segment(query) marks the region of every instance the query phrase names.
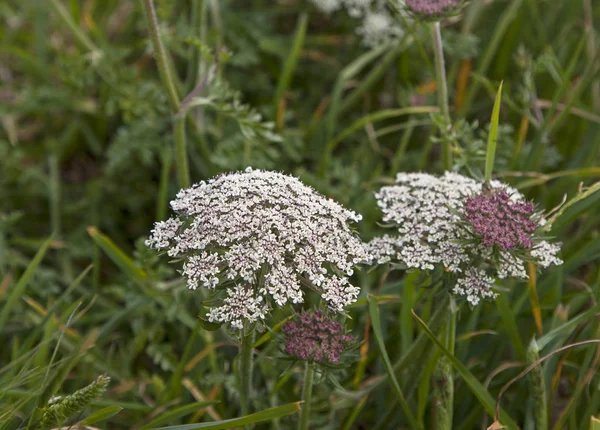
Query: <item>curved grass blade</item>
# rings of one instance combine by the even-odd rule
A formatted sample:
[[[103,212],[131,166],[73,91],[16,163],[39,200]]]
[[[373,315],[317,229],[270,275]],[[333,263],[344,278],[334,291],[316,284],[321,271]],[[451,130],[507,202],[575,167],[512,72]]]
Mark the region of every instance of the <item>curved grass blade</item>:
[[[112,406],[109,406],[98,411],[90,415],[83,420],[77,423],[77,427],[81,427],[83,428],[104,420],[108,419],[117,414],[123,409],[121,406],[116,405]]]
[[[305,13],[300,15],[295,34],[292,48],[286,61],[277,86],[274,101],[274,112],[278,112],[279,110],[280,103],[291,82],[292,76],[295,69],[303,46],[308,24],[308,15]]]
[[[600,311],[600,304],[597,305],[588,310],[551,331],[537,340],[537,344],[540,351],[544,349],[547,345],[557,338],[559,335],[568,330],[573,329],[577,325],[584,322],[593,317]]]
[[[243,417],[214,422],[172,426],[166,427],[161,427],[160,430],[189,430],[200,429],[221,430],[234,428],[255,423],[268,421],[298,412],[300,409],[301,402],[296,402],[285,405],[276,407],[256,413],[251,414]]]
[[[0,311],[0,331],[3,329],[12,309],[23,295],[24,291],[37,268],[41,263],[53,239],[52,236],[44,242],[44,243],[38,251],[13,289],[12,293],[8,297],[6,302]]]
[[[368,298],[369,306],[369,310],[372,322],[372,326],[376,341],[380,350],[385,369],[392,383],[392,386],[400,404],[406,415],[412,427],[418,429],[422,429],[422,427],[417,421],[414,415],[410,409],[407,403],[395,374],[393,367],[386,350],[381,328],[379,310],[375,296],[369,295]]]
[[[493,417],[495,412],[495,401],[489,393],[477,379],[454,355],[450,353],[431,331],[425,322],[413,311],[413,316],[428,336],[448,359],[453,366],[461,376],[472,392],[487,412]],[[519,430],[518,426],[504,410],[500,410],[500,418],[501,422],[510,429]]]
[[[414,106],[416,107],[411,107],[396,109],[389,109],[383,110],[364,116],[356,121],[332,139],[327,142],[322,156],[320,169],[323,170],[323,163],[326,165],[332,153],[341,141],[366,125],[378,121],[414,114],[426,114],[438,112],[439,108],[435,106]]]
[[[219,403],[218,401],[202,401],[191,404],[182,406],[166,412],[158,416],[143,426],[142,425],[141,430],[146,430],[165,423],[190,414],[195,412],[199,410]]]
[[[145,285],[148,277],[145,271],[136,266],[131,258],[126,255],[109,237],[101,233],[96,227],[90,226],[87,231],[94,241],[123,272],[127,275],[135,282],[140,285]]]

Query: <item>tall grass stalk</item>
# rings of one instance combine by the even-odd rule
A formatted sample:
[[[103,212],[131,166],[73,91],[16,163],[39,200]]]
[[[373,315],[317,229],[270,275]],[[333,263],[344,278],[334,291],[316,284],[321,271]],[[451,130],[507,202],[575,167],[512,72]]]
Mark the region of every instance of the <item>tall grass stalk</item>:
[[[451,122],[449,109],[448,94],[448,88],[442,39],[440,22],[439,21],[432,24],[432,33],[435,61],[435,66],[437,86],[438,104],[446,126],[450,126]],[[452,155],[449,142],[445,138],[442,149],[442,157],[444,170],[451,170],[452,166]]]
[[[188,162],[187,151],[185,123],[185,116],[181,115],[177,115],[179,111],[180,100],[171,71],[167,54],[160,36],[160,31],[153,0],[143,0],[143,4],[146,16],[160,76],[167,93],[172,112],[174,116],[174,137],[177,175],[180,188],[189,188],[191,184]]]

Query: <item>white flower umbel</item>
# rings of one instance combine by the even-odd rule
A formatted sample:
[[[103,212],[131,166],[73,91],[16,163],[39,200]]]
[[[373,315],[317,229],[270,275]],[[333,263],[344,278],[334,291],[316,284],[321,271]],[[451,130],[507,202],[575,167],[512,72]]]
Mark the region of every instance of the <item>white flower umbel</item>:
[[[466,197],[481,191],[481,185],[474,180],[455,173],[446,172],[445,176],[439,177],[422,173],[401,173],[397,175],[396,185],[383,187],[375,196],[383,213],[383,221],[397,228],[398,235],[395,242],[398,262],[410,268],[416,268],[424,270],[433,270],[436,265],[443,264],[449,271],[460,272],[462,264],[469,260],[469,256],[464,247],[459,243],[460,233],[458,226],[460,218],[455,211],[460,210]],[[380,244],[371,242],[368,247],[373,255],[379,255],[375,248]]]
[[[227,290],[227,297],[224,298],[221,306],[211,309],[207,316],[209,321],[216,322],[230,323],[233,328],[242,330],[244,322],[252,323],[264,319],[268,309],[263,300],[262,296],[255,297],[252,288],[248,287],[236,286]]]
[[[389,42],[398,40],[404,35],[404,31],[397,19],[394,18],[387,4],[387,0],[310,0],[314,5],[323,12],[328,14],[344,9],[349,16],[358,20],[359,24],[356,29],[356,33],[362,38],[363,44],[369,47],[376,47]],[[410,22],[411,18],[406,14],[404,17],[405,22]],[[398,11],[404,11],[403,7],[399,4]]]
[[[359,290],[348,283],[348,278],[353,272],[353,267],[367,258],[364,244],[351,229],[351,224],[359,221],[361,217],[303,184],[296,178],[275,172],[247,169],[246,171],[223,175],[181,191],[171,205],[177,216],[167,221],[156,223],[151,235],[146,244],[183,260],[183,273],[191,290],[201,286],[212,289],[225,282],[237,285],[233,291],[228,290],[222,306],[212,310],[208,317],[215,321],[228,322],[239,329],[239,321],[246,320],[251,322],[264,317],[266,308],[272,304],[300,303],[304,301],[302,285],[308,284],[320,293],[332,309],[340,311],[347,305],[355,301]],[[245,301],[249,309],[242,309]]]
[[[452,274],[457,281],[454,293],[465,297],[473,306],[482,299],[496,297],[490,289],[495,279],[526,279],[525,262],[532,261],[541,267],[563,264],[557,256],[561,246],[543,240],[533,232],[531,238],[532,247],[514,250],[506,250],[494,244],[486,246],[469,223],[466,202],[501,194],[500,190],[509,196],[508,208],[524,211],[524,196],[507,185],[497,181],[490,181],[491,190],[484,191],[482,183],[456,173],[446,172],[442,177],[421,173],[399,173],[395,185],[383,187],[375,196],[383,213],[383,221],[396,231],[397,235],[388,234],[374,239],[367,245],[371,263],[383,264],[389,262],[397,263],[406,267],[427,270],[441,269]],[[484,212],[485,216],[506,217],[507,212]],[[539,215],[530,215],[540,228],[544,221]],[[501,217],[501,221],[490,227],[497,229],[506,223],[506,219]],[[481,204],[482,210],[490,210]]]
[[[535,258],[540,266],[546,268],[552,265],[559,265],[563,264],[563,260],[562,260],[556,256],[560,251],[560,244],[553,244],[546,241],[542,241],[531,250],[531,256]]]
[[[494,284],[494,279],[486,274],[484,270],[472,268],[469,268],[464,275],[458,279],[454,288],[452,289],[454,294],[465,297],[468,302],[473,306],[479,305],[480,300],[493,299],[498,295],[491,290]]]

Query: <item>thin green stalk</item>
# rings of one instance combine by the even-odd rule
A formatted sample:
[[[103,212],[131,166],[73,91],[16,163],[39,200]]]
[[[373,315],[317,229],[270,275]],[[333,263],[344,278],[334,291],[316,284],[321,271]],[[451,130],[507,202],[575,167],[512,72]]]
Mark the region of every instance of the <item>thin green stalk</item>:
[[[173,156],[171,150],[165,147],[161,155],[161,169],[156,210],[156,221],[163,221],[166,217],[168,205],[168,194],[169,172],[171,168]]]
[[[446,126],[451,124],[448,99],[448,89],[443,48],[443,44],[441,34],[440,22],[435,22],[432,27],[432,33],[434,49],[438,100],[438,104]],[[444,170],[451,170],[452,166],[452,155],[450,149],[450,143],[445,138],[442,149],[442,155]]]
[[[61,207],[62,197],[59,154],[55,154],[57,150],[54,146],[52,149],[53,153],[49,157],[49,171],[50,177],[49,185],[50,203],[51,233],[56,240],[62,241],[62,220]],[[63,276],[67,283],[73,282],[73,271],[67,250],[65,249],[59,249],[59,257]]]
[[[299,430],[306,430],[309,428],[310,412],[310,406],[312,395],[312,388],[314,376],[314,368],[306,361],[304,376],[303,388],[302,393],[302,399],[303,401],[300,419],[298,427]]]
[[[239,358],[239,366],[240,398],[242,416],[249,414],[249,399],[251,398],[252,380],[253,358],[254,332],[248,333],[249,328],[243,327]]]
[[[147,19],[148,25],[161,80],[166,89],[172,112],[175,116],[179,112],[180,101],[176,86],[170,69],[168,57],[159,33],[159,27],[153,0],[143,0],[143,4]],[[180,188],[188,188],[191,184],[189,172],[186,143],[185,116],[176,116],[174,120],[174,135],[176,159],[176,166],[179,184]]]
[[[188,65],[185,85],[186,91],[190,92],[196,86],[199,74],[200,55],[198,47],[193,44],[190,44],[187,59]],[[204,0],[192,0],[191,11],[190,25],[192,33],[195,36],[200,37],[204,7]]]
[[[175,141],[176,163],[176,167],[178,178],[180,188],[189,188],[191,184],[188,162],[186,140],[185,121],[185,117],[177,117],[174,121]]]

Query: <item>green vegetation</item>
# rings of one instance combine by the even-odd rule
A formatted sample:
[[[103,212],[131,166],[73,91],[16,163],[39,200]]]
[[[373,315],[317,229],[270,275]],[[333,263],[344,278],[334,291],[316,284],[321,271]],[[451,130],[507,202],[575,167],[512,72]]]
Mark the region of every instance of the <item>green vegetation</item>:
[[[528,281],[498,283],[499,299],[472,308],[427,287],[425,274],[394,269],[389,264],[355,271],[352,280],[362,290],[357,302],[348,307],[346,326],[361,343],[355,360],[346,367],[308,374],[310,413],[300,428],[320,429],[483,428],[492,425],[501,390],[497,419],[508,428],[597,429],[600,425],[600,345],[592,342],[600,337],[600,124],[600,3],[593,0],[471,0],[459,14],[437,23],[414,22],[395,0],[386,5],[402,34],[367,47],[358,28],[362,23],[342,9],[325,14],[309,0],[2,0],[0,8],[0,429],[102,428],[153,429],[297,428],[300,414],[305,366],[281,360],[280,327],[291,315],[291,306],[273,311],[267,322],[270,330],[246,335],[242,360],[233,332],[205,321],[209,296],[204,288],[190,291],[172,263],[144,245],[154,222],[170,217],[169,203],[181,188],[224,172],[254,168],[287,172],[361,215],[358,232],[365,241],[386,232],[373,194],[400,172],[442,173],[445,166],[478,179],[497,178],[514,186],[546,212],[556,208],[548,219],[547,234],[562,244],[563,265],[539,272],[530,264]],[[242,365],[246,390],[240,394],[236,375]],[[304,308],[316,307],[319,297],[309,295]]]

